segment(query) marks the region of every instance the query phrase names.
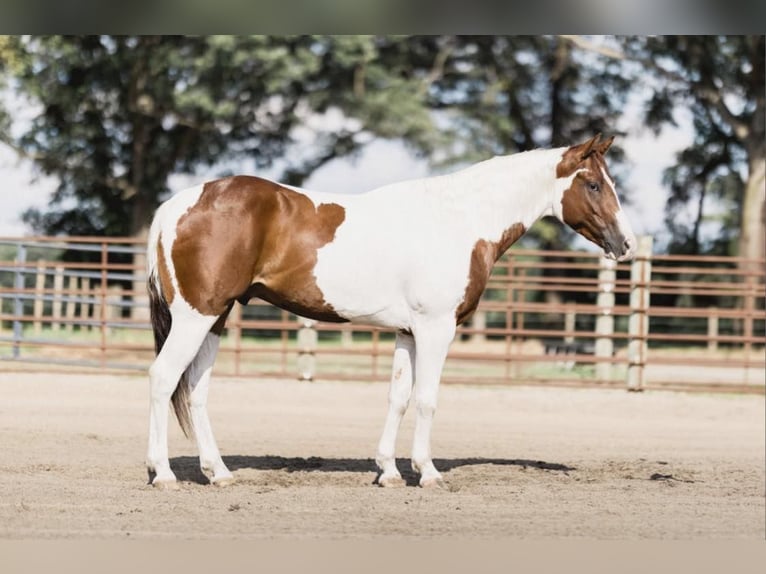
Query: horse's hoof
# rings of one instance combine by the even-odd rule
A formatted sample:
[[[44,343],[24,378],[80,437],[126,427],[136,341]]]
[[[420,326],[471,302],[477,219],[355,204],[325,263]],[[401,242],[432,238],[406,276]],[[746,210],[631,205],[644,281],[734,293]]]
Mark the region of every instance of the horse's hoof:
[[[176,480],[172,479],[167,480],[155,480],[151,483],[153,487],[159,490],[168,491],[176,491],[180,488]]]
[[[394,476],[392,477],[378,478],[378,486],[385,488],[398,488],[406,486],[406,481],[401,477]]]
[[[421,479],[420,484],[421,488],[434,489],[446,489],[447,487],[445,482],[442,477],[434,477],[436,478]]]
[[[217,487],[222,488],[228,487],[234,484],[237,480],[232,476],[228,477],[225,477],[217,479],[212,479],[211,484]]]

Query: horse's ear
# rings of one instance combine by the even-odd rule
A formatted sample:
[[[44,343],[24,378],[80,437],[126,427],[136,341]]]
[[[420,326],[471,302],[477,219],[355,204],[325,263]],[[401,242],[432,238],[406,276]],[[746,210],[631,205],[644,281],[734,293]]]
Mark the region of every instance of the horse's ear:
[[[577,167],[584,160],[595,151],[595,147],[600,137],[600,134],[597,135],[583,143],[569,147],[563,154],[561,163],[557,167],[557,177],[563,177],[572,173]]]
[[[599,142],[596,149],[602,155],[606,153],[606,152],[612,144],[616,136],[613,135],[603,142]]]
[[[572,147],[570,149],[574,154],[578,161],[578,163],[591,155],[595,151],[601,135],[599,132],[595,136],[583,143]]]

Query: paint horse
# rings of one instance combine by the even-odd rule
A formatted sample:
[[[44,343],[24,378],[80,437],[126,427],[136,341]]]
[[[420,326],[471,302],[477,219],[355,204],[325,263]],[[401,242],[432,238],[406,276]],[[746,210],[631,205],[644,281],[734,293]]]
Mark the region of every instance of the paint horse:
[[[530,151],[488,160],[452,174],[401,182],[356,195],[311,192],[254,177],[236,176],[212,181],[177,193],[159,207],[151,227],[148,244],[148,285],[157,356],[149,371],[151,394],[147,465],[154,486],[174,488],[177,480],[169,465],[167,439],[170,401],[186,435],[195,434],[202,468],[213,484],[224,485],[234,480],[219,454],[206,409],[210,377],[226,318],[235,302],[244,304],[254,296],[301,316],[324,321],[364,323],[397,330],[387,414],[376,457],[381,487],[404,484],[395,463],[394,445],[400,424],[414,389],[416,416],[411,462],[423,486],[439,485],[442,477],[432,463],[430,436],[443,364],[457,327],[475,311],[495,261],[539,218],[551,214],[600,247],[608,257],[621,261],[632,256],[636,243],[603,157],[614,138],[601,141],[599,135],[584,143],[566,148]]]

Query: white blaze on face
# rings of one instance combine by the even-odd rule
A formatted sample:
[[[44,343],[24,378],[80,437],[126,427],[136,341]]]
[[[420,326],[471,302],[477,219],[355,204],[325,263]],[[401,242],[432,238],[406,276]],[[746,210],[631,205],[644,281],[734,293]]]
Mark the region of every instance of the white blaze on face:
[[[633,256],[637,243],[634,233],[620,202],[619,197],[616,191],[616,187],[614,182],[602,166],[601,170],[604,180],[608,185],[614,195],[618,207],[618,211],[615,216],[618,224],[619,229],[628,242],[629,250],[618,259],[620,260],[628,259]]]

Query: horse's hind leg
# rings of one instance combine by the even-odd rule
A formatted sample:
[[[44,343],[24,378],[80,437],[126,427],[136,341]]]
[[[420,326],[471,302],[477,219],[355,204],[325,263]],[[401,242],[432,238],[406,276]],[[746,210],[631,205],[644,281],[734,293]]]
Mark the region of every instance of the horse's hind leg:
[[[224,463],[222,459],[213,434],[207,410],[207,400],[212,369],[218,350],[220,338],[217,333],[209,332],[203,342],[190,368],[189,379],[192,390],[190,397],[191,417],[197,441],[200,458],[200,465],[203,471],[211,475],[210,480],[213,485],[224,486],[230,484],[234,479],[231,473]]]
[[[400,423],[409,403],[413,382],[413,371],[415,359],[415,343],[412,336],[400,332],[396,338],[396,346],[394,354],[392,375],[388,400],[389,402],[388,411],[376,458],[376,462],[381,471],[378,481],[379,485],[384,487],[399,486],[404,484],[395,462],[395,443]]]
[[[152,485],[173,488],[176,483],[176,478],[169,465],[167,440],[169,405],[171,397],[177,386],[182,375],[197,354],[210,329],[217,320],[216,316],[205,316],[188,309],[171,307],[172,319],[172,326],[162,348],[149,370],[151,399],[150,405],[149,441],[146,461],[149,472],[154,474]]]

